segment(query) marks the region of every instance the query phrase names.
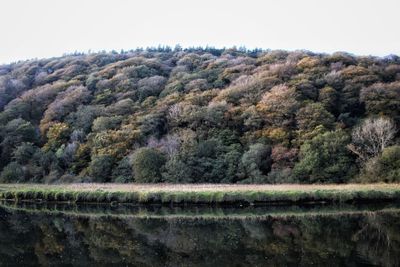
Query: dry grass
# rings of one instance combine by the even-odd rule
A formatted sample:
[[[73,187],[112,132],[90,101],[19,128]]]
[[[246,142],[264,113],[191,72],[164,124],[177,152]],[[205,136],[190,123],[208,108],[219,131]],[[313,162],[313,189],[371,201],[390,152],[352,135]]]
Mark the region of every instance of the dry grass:
[[[60,190],[82,191],[89,192],[93,191],[122,192],[239,192],[250,191],[254,192],[273,191],[298,191],[333,190],[345,191],[360,190],[400,190],[400,184],[388,184],[384,183],[370,184],[278,184],[274,185],[268,184],[165,184],[126,184],[104,183],[81,183],[77,184],[59,184],[55,185],[35,184],[0,184],[0,190],[21,189],[37,189]]]

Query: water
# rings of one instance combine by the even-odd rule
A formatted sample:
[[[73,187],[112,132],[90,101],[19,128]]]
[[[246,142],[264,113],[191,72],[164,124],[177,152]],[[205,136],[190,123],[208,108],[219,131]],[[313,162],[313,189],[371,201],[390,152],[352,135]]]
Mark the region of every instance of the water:
[[[93,205],[80,206],[63,204],[22,204],[2,203],[0,207],[0,266],[203,266],[400,266],[400,206],[396,205],[273,207],[228,208],[148,207]]]

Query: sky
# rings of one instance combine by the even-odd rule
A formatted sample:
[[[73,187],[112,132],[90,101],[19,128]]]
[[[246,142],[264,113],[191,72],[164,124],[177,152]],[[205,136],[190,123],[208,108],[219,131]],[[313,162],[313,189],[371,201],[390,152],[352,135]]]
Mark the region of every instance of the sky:
[[[400,55],[400,0],[234,0],[55,0],[0,0],[0,63],[7,63],[27,59],[60,56],[65,53],[95,51],[127,50],[142,47],[165,45],[174,47],[177,43],[184,47],[193,46],[213,46],[219,48],[223,47],[242,46],[253,48],[295,50],[302,49],[318,52],[331,53],[337,51],[344,51],[359,55],[385,56],[391,54]]]

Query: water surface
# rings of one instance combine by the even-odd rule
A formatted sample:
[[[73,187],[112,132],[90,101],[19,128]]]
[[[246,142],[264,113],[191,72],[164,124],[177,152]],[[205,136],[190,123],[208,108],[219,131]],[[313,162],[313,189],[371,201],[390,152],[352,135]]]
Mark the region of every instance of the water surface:
[[[0,207],[0,266],[210,266],[400,266],[400,206],[391,204],[355,206],[313,206],[224,208],[208,207],[177,207],[173,208],[156,206],[147,207],[129,206],[46,204],[24,204],[2,203]]]

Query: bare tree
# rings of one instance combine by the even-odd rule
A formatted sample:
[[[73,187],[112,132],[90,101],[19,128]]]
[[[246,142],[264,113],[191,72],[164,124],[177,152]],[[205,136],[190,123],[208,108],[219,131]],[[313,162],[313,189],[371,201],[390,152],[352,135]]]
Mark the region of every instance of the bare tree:
[[[352,135],[352,144],[349,145],[349,149],[360,157],[361,160],[365,161],[371,158],[378,156],[383,150],[386,147],[390,144],[396,133],[396,128],[392,120],[385,118],[381,117],[379,118],[370,118],[366,119],[363,123],[354,129]]]
[[[179,150],[179,149],[181,145],[181,141],[177,135],[168,135],[163,138],[159,140],[154,137],[150,137],[147,143],[147,147],[158,149],[165,153],[169,158],[173,157]]]
[[[184,105],[181,101],[181,103],[177,103],[170,106],[168,110],[167,117],[169,124],[173,127],[179,125],[179,124],[183,118],[184,110]]]

